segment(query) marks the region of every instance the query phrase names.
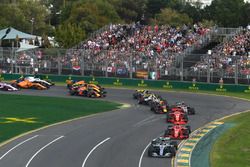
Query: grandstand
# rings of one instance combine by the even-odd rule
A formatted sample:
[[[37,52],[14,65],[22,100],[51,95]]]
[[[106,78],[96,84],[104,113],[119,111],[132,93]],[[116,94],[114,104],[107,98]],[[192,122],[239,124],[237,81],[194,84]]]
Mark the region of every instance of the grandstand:
[[[7,49],[1,50],[1,55],[0,64],[3,72],[8,73],[33,73],[38,71],[38,73],[61,74],[89,75],[111,77],[122,77],[133,78],[138,77],[137,73],[142,72],[148,74],[152,72],[157,73],[158,79],[179,80],[191,81],[195,77],[197,81],[206,82],[218,82],[219,78],[225,78],[225,83],[249,83],[250,76],[249,67],[250,58],[249,53],[249,30],[244,30],[241,28],[220,28],[216,27],[206,28],[199,24],[195,24],[191,26],[173,27],[167,25],[161,26],[156,25],[152,26],[142,25],[138,24],[112,24],[98,31],[85,41],[72,48],[67,50],[59,49],[36,49],[23,52],[19,52]],[[208,56],[208,50],[213,50],[212,54]],[[228,49],[228,45],[238,47],[230,47],[229,51],[224,51]]]

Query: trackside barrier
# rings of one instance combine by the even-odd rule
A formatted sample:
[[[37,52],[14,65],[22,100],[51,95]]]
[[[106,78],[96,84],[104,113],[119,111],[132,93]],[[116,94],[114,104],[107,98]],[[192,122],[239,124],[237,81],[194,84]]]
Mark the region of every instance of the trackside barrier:
[[[99,84],[109,85],[117,87],[130,86],[134,87],[138,87],[142,89],[153,88],[164,89],[169,90],[174,89],[199,90],[207,91],[228,92],[250,93],[250,86],[244,85],[222,84],[218,84],[210,83],[212,84],[203,83],[199,83],[174,81],[152,80],[135,79],[117,78],[92,77],[82,76],[60,75],[47,75],[41,74],[43,75],[37,75],[38,77],[51,79],[54,82],[59,82],[66,83],[64,82],[68,79],[79,80],[84,80],[88,82]],[[14,80],[22,76],[23,75],[17,74],[3,74],[0,76],[6,80]],[[24,75],[27,76],[32,76],[30,75]]]

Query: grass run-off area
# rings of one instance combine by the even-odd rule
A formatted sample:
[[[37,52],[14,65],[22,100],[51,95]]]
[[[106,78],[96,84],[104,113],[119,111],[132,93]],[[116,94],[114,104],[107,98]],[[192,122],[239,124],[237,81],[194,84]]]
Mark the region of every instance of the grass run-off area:
[[[44,97],[21,95],[10,95],[0,94],[0,143],[9,139],[16,136],[26,132],[32,130],[48,125],[67,120],[84,116],[97,113],[118,109],[120,106],[120,104],[105,101],[101,101],[96,99],[92,100],[86,99],[74,99],[64,98],[48,97]]]
[[[250,165],[250,125],[249,127],[250,119],[250,112],[248,112],[235,116],[234,116],[224,120],[227,123],[233,123],[236,125],[232,128],[231,128],[227,131],[221,136],[219,138],[215,143],[210,154],[210,157],[211,167],[249,167]]]

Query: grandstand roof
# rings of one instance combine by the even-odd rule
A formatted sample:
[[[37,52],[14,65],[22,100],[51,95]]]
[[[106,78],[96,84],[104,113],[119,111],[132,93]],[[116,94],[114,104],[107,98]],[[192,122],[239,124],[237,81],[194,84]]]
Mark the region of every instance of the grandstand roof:
[[[25,33],[15,29],[15,28],[14,28],[11,27],[7,28],[0,30],[0,38],[1,40],[10,39],[16,39],[17,35],[19,39],[35,39],[36,36],[29,34]]]

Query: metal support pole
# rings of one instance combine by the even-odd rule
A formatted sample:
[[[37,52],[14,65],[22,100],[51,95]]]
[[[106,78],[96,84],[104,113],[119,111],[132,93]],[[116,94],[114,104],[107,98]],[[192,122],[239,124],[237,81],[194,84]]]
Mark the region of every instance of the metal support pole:
[[[61,75],[62,65],[60,59],[60,55],[59,51],[57,51],[57,55],[58,67],[58,75]]]
[[[15,62],[15,73],[17,73],[17,60],[16,51],[15,54],[14,58]]]
[[[181,67],[180,76],[180,80],[183,81],[184,67],[184,54],[181,54]]]
[[[210,83],[210,58],[208,54],[207,57],[207,83]]]
[[[130,63],[129,67],[130,79],[134,78],[133,77],[133,62],[132,64],[133,58],[133,54],[131,52],[130,59]]]
[[[238,60],[236,56],[235,63],[235,84],[238,84]]]
[[[156,73],[155,80],[159,79],[157,78],[158,74],[158,60],[156,56],[155,61],[155,75]],[[158,56],[158,55],[157,54],[157,56]]]
[[[108,75],[108,59],[106,59],[105,62],[105,69],[104,67],[105,71],[105,76],[107,79]]]
[[[14,58],[13,53],[14,55],[14,43],[12,42],[11,55],[11,73],[13,74],[14,69],[13,68],[13,64]],[[15,63],[16,63],[16,62],[15,61]]]
[[[84,60],[85,56],[85,52],[83,51],[81,51],[81,57],[80,61],[81,65],[81,75],[84,76],[84,71],[85,73],[84,68],[85,65],[84,62],[85,64]]]

